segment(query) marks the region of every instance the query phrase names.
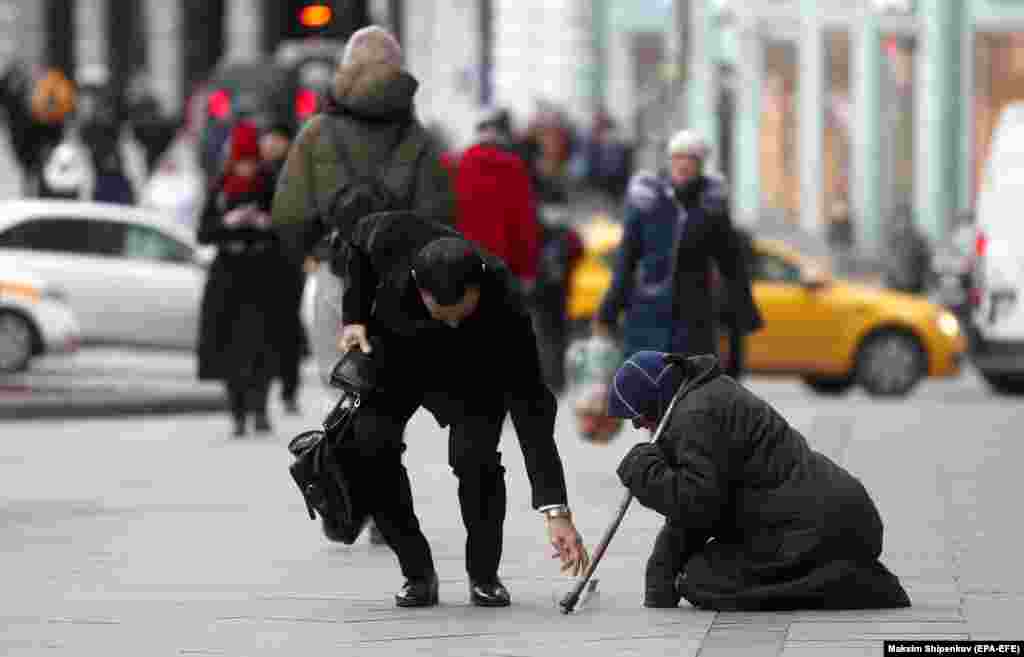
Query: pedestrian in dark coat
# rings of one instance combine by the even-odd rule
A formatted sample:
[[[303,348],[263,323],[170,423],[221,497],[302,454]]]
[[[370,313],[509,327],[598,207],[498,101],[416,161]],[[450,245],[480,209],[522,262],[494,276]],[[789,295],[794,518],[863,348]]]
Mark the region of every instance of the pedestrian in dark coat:
[[[267,412],[267,395],[271,379],[280,371],[274,345],[280,342],[281,310],[277,288],[283,254],[270,224],[271,184],[259,163],[258,132],[252,124],[242,121],[232,131],[229,158],[223,175],[212,190],[200,221],[198,243],[218,245],[218,253],[211,266],[202,299],[198,353],[199,379],[225,380],[236,437],[246,434],[246,416],[252,414],[254,430],[263,434],[271,429]]]
[[[673,397],[680,396],[657,443],[644,442],[633,447],[618,467],[618,476],[640,503],[666,517],[646,568],[645,607],[675,607],[682,596],[698,608],[718,610],[843,609],[905,607],[911,603],[898,579],[880,561],[884,528],[877,508],[859,480],[826,456],[811,449],[805,438],[768,404],[722,373],[714,356],[686,357],[656,352],[638,352],[617,371],[609,401],[609,414],[634,421],[635,426],[653,430],[663,418]]]
[[[568,508],[564,472],[554,437],[556,400],[544,383],[531,318],[505,264],[447,226],[404,212],[372,214],[358,222],[352,237],[347,286],[343,304],[344,322],[340,344],[341,349],[359,348],[376,356],[380,388],[359,410],[352,450],[367,477],[354,483],[358,495],[371,499],[373,519],[399,560],[406,583],[395,599],[398,606],[429,606],[437,603],[437,577],[431,552],[414,512],[407,474],[401,462],[403,428],[420,406],[430,411],[442,426],[449,426],[449,463],[458,480],[459,503],[467,531],[466,562],[472,603],[479,606],[508,606],[510,596],[498,577],[506,503],[505,471],[497,450],[505,416],[510,414],[518,436],[532,490],[532,506],[546,515],[550,540],[568,562],[580,559],[581,545]]]
[[[301,378],[301,363],[308,351],[308,339],[302,322],[300,310],[306,281],[303,253],[281,248],[280,276],[275,287],[281,293],[280,341],[275,347],[280,365],[281,395],[286,411],[290,414],[299,414],[297,397]],[[265,174],[272,190],[275,189],[286,159],[292,138],[291,127],[287,122],[280,122],[272,125],[260,136],[260,150]]]
[[[612,283],[597,312],[595,326],[597,333],[610,332],[610,327],[618,325],[621,313],[623,354],[626,358],[641,350],[671,351],[674,332],[672,269],[675,235],[680,212],[665,181],[648,172],[640,172],[631,179],[625,200],[623,220],[623,233]]]
[[[713,260],[727,283],[737,328],[745,335],[761,327],[763,323],[752,297],[749,274],[741,245],[732,226],[725,183],[702,173],[709,151],[702,137],[684,129],[669,144],[670,170],[667,180],[652,181],[649,174],[642,178],[644,202],[640,205],[633,229],[624,236],[612,286],[603,302],[594,327],[596,332],[608,334],[618,322],[620,312],[634,303],[650,307],[635,312],[643,313],[641,337],[633,344],[640,348],[693,355],[717,353],[717,338],[709,272]],[[668,231],[660,225],[672,221],[672,253],[665,259],[663,240]],[[665,308],[666,277],[670,273],[671,286],[670,309]],[[658,222],[660,229],[647,228],[646,221]]]

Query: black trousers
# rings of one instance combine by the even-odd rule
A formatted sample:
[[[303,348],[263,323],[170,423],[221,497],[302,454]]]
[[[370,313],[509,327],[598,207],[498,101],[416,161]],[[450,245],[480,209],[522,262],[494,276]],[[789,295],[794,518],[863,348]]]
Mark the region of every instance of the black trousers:
[[[232,359],[233,367],[226,381],[226,387],[231,414],[237,420],[243,420],[247,414],[266,414],[269,389],[273,371],[269,349],[261,335],[256,337],[251,343],[241,340],[233,347],[235,353]]]
[[[402,462],[404,428],[423,401],[422,394],[407,389],[377,392],[363,404],[355,421],[354,434],[345,448],[345,458],[353,459],[354,493],[367,501],[371,516],[387,543],[395,553],[405,578],[422,577],[434,572],[432,553],[415,513],[408,473]],[[485,406],[478,413],[452,423],[449,434],[449,463],[458,481],[458,495],[463,521],[467,532],[465,563],[467,572],[473,580],[488,580],[496,577],[501,558],[506,501],[505,472],[497,449],[506,412],[503,401]]]

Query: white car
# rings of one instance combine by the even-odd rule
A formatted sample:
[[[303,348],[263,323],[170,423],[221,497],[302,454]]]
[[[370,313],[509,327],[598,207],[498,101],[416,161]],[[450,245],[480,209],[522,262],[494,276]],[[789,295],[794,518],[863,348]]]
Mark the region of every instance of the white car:
[[[0,268],[0,373],[9,373],[24,370],[32,358],[44,354],[60,353],[67,354],[76,352],[79,342],[79,326],[72,311],[65,301],[61,290],[46,283],[36,276]]]
[[[198,248],[191,232],[179,226],[164,214],[138,207],[46,199],[0,202],[0,268],[31,272],[63,290],[81,328],[82,342],[94,344],[119,344],[185,349],[194,349],[197,338],[199,310],[210,250]]]
[[[1020,209],[1024,196],[1024,103],[1011,103],[1004,109],[993,135],[991,153],[977,202],[976,281],[980,303],[974,317],[975,335],[972,341],[972,359],[979,372],[996,391],[1007,394],[1024,394],[1024,225],[1020,220]]]

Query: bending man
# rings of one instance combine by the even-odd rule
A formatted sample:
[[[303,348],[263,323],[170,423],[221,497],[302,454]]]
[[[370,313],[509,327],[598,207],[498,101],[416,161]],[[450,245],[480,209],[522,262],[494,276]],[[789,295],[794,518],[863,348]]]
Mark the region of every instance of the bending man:
[[[375,505],[371,512],[378,528],[398,558],[406,583],[396,597],[397,606],[431,606],[438,601],[438,581],[429,546],[414,512],[408,477],[401,461],[403,428],[418,407],[426,407],[442,426],[449,426],[449,462],[458,480],[458,497],[467,534],[466,557],[471,603],[480,606],[508,606],[511,598],[498,577],[506,503],[505,471],[497,448],[506,414],[511,414],[531,482],[533,507],[545,514],[550,541],[566,563],[581,558],[581,543],[568,508],[564,472],[553,435],[557,402],[543,381],[532,323],[507,268],[495,257],[479,249],[452,228],[407,212],[373,214],[359,221],[352,236],[343,309],[345,323],[340,340],[341,350],[356,348],[375,353],[381,388],[362,408],[355,425],[354,458],[361,459],[366,478],[353,484]]]

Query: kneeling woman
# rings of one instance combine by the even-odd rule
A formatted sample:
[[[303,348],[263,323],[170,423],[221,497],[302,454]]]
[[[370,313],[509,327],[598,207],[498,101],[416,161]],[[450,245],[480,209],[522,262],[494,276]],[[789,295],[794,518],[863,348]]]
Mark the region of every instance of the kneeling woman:
[[[645,607],[675,607],[683,597],[698,608],[720,610],[841,609],[905,607],[911,604],[897,577],[879,561],[884,530],[878,511],[859,480],[827,457],[811,449],[804,437],[768,404],[722,373],[713,356],[687,358],[648,351],[635,354],[617,372],[609,401],[610,415],[633,420],[635,426],[654,430],[676,394],[680,395],[658,443],[639,443],[625,456],[618,469],[619,478],[643,505],[667,517],[646,566]]]

